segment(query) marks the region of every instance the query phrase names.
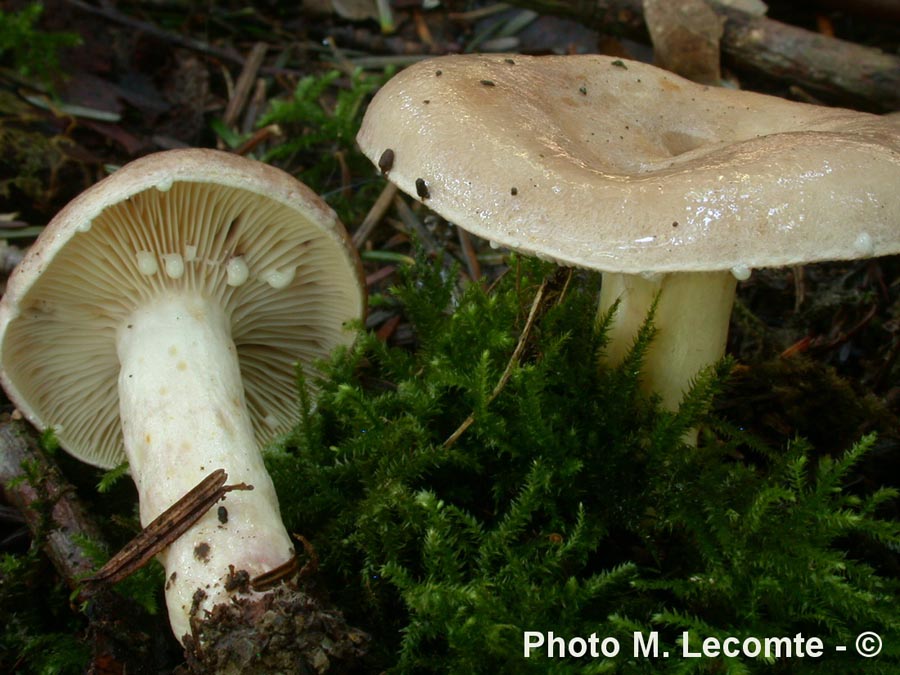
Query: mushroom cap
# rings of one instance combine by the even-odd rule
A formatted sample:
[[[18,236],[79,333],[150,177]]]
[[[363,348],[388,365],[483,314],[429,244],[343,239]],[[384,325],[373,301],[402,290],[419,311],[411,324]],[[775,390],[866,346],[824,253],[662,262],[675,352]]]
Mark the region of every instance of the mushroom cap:
[[[620,273],[729,270],[882,255],[900,252],[900,130],[887,120],[871,114],[802,104],[756,93],[699,85],[647,64],[602,56],[541,56],[466,55],[434,58],[402,70],[375,95],[356,140],[375,164],[387,148],[394,152],[388,178],[452,222],[490,241],[566,264]]]
[[[350,343],[355,335],[344,324],[364,316],[366,302],[362,271],[356,252],[336,214],[310,189],[285,172],[263,163],[215,150],[191,149],[156,153],[131,162],[76,197],[48,225],[11,276],[0,305],[0,381],[14,403],[37,428],[54,428],[63,447],[82,461],[109,469],[126,460],[119,417],[116,330],[139,305],[160,295],[185,289],[221,302],[230,323],[240,365],[248,408],[259,444],[290,428],[296,418],[296,362],[308,367],[337,346]]]

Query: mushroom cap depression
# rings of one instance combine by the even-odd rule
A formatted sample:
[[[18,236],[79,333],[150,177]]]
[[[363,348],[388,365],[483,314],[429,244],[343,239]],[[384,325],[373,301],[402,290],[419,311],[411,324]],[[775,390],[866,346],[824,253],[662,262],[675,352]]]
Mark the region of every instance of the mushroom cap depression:
[[[361,318],[365,310],[365,291],[358,257],[336,215],[316,194],[285,172],[262,163],[219,151],[190,149],[156,153],[130,163],[76,197],[51,221],[10,278],[0,306],[0,361],[3,387],[28,420],[41,429],[53,427],[63,447],[83,461],[108,469],[126,460],[119,419],[117,329],[143,303],[164,294],[187,291],[220,301],[230,322],[248,406],[259,443],[289,429],[296,415],[296,362],[307,365],[354,339],[345,322]]]
[[[368,109],[357,140],[365,154],[377,165],[387,149],[391,160],[380,162],[391,181],[455,224],[493,242],[572,265],[623,273],[740,270],[815,261],[876,256],[900,252],[900,130],[887,120],[865,113],[802,104],[756,93],[703,86],[643,63],[601,56],[528,56],[467,55],[442,57],[418,63],[400,72],[377,93]]]

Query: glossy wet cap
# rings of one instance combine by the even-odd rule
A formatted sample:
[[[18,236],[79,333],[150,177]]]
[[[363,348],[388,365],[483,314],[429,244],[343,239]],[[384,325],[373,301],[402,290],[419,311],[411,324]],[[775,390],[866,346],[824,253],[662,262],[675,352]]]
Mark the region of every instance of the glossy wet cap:
[[[229,318],[240,365],[248,407],[259,443],[289,428],[296,416],[296,362],[309,365],[354,338],[345,322],[363,317],[366,297],[358,257],[336,215],[315,193],[286,173],[260,162],[213,150],[193,149],[157,153],[132,162],[79,195],[51,221],[11,277],[0,306],[0,361],[3,387],[23,414],[39,428],[54,427],[63,446],[82,461],[111,468],[125,460],[120,426],[117,387],[119,368],[115,339],[118,328],[142,302],[184,288],[220,301]]]
[[[807,105],[759,94],[698,85],[650,65],[602,56],[543,56],[464,55],[435,58],[404,69],[378,92],[368,109],[357,141],[375,165],[390,151],[389,179],[449,220],[482,237],[514,249],[578,266],[623,273],[728,270],[883,255],[900,252],[900,129],[885,119],[865,113]]]

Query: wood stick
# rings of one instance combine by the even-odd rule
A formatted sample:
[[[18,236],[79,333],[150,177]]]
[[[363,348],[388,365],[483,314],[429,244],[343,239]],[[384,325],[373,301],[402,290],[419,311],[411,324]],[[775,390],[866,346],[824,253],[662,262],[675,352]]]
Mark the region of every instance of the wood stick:
[[[470,279],[476,281],[481,278],[482,272],[472,240],[470,236],[464,229],[457,227],[456,229],[463,257],[468,273]]]
[[[70,589],[81,590],[81,579],[93,570],[94,563],[78,542],[89,539],[103,548],[104,544],[99,526],[77,497],[75,489],[41,448],[33,430],[22,421],[0,424],[0,485],[7,500],[19,510],[33,536]],[[119,673],[150,674],[160,672],[173,645],[164,616],[151,617],[140,605],[106,587],[89,597],[80,594],[78,600],[89,604],[85,614],[92,655],[86,673]]]
[[[268,45],[263,42],[256,42],[249,53],[236,82],[233,94],[227,104],[222,120],[225,125],[233,127],[236,123],[240,114],[247,102],[268,49]]]
[[[735,69],[760,73],[800,87],[832,103],[877,112],[900,110],[900,57],[872,48],[812,32],[763,17],[759,17],[715,4],[713,8],[724,19],[723,56],[727,64]],[[624,36],[649,43],[641,0],[511,0],[511,4],[532,9],[544,13],[570,17],[605,33]]]
[[[80,587],[80,580],[95,568],[94,562],[75,541],[80,537],[100,542],[102,538],[99,528],[76,498],[74,489],[64,478],[56,466],[50,463],[38,446],[38,440],[23,422],[11,422],[0,426],[0,483],[8,500],[22,515],[29,529],[36,538],[44,538],[43,548],[47,556],[72,591]],[[29,473],[39,477],[40,481],[30,482]],[[25,465],[30,466],[30,471],[26,473]]]
[[[397,194],[398,189],[395,184],[388,182],[363,220],[359,227],[352,236],[353,243],[357,248],[361,248],[366,242],[374,229],[381,221],[384,215],[393,203],[394,198]]]
[[[188,530],[194,524],[217,502],[228,492],[234,490],[253,490],[252,486],[242,483],[234,485],[224,485],[228,474],[222,469],[216,469],[180,499],[153,520],[98,571],[83,580],[93,588],[98,584],[108,584],[120,581],[139,569]]]
[[[737,11],[715,6],[726,18],[722,46],[725,59],[736,67],[741,67],[794,84],[830,102],[877,112],[886,112],[900,109],[900,57],[869,47],[795,27],[762,17],[753,17]]]

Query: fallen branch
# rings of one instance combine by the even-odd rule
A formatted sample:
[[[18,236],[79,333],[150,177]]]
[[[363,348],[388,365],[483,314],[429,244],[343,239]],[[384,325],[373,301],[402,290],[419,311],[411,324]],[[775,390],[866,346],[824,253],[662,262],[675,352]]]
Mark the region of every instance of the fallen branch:
[[[236,490],[250,490],[254,488],[242,483],[235,485],[224,485],[228,474],[222,469],[217,469],[150,523],[103,566],[101,570],[82,580],[93,590],[100,584],[111,584],[122,580],[142,567],[183,534],[229,491]]]
[[[79,587],[79,579],[93,571],[95,564],[84,552],[76,540],[80,537],[101,542],[100,531],[75,496],[74,489],[40,449],[33,433],[23,422],[11,422],[0,426],[0,483],[9,502],[19,510],[33,536],[43,540],[43,550],[71,590]],[[29,477],[39,477],[39,481],[32,482]]]
[[[732,68],[763,74],[797,86],[828,102],[879,112],[900,110],[900,57],[872,48],[805,30],[763,17],[758,17],[716,4],[712,6],[724,20],[722,43],[723,58]],[[606,33],[649,42],[641,0],[511,0],[512,4],[544,13],[570,17]]]
[[[22,515],[35,541],[39,543],[60,576],[73,591],[80,592],[82,579],[94,570],[94,563],[79,543],[85,539],[101,545],[103,540],[99,527],[78,499],[74,487],[66,481],[59,469],[41,449],[33,431],[25,423],[14,421],[0,425],[0,484],[7,499]],[[158,626],[159,622],[132,601],[104,588],[91,595],[89,600],[83,597],[78,599],[87,603],[88,634],[93,652],[88,672],[156,673],[165,653],[165,646],[155,643],[151,636],[167,635]]]

